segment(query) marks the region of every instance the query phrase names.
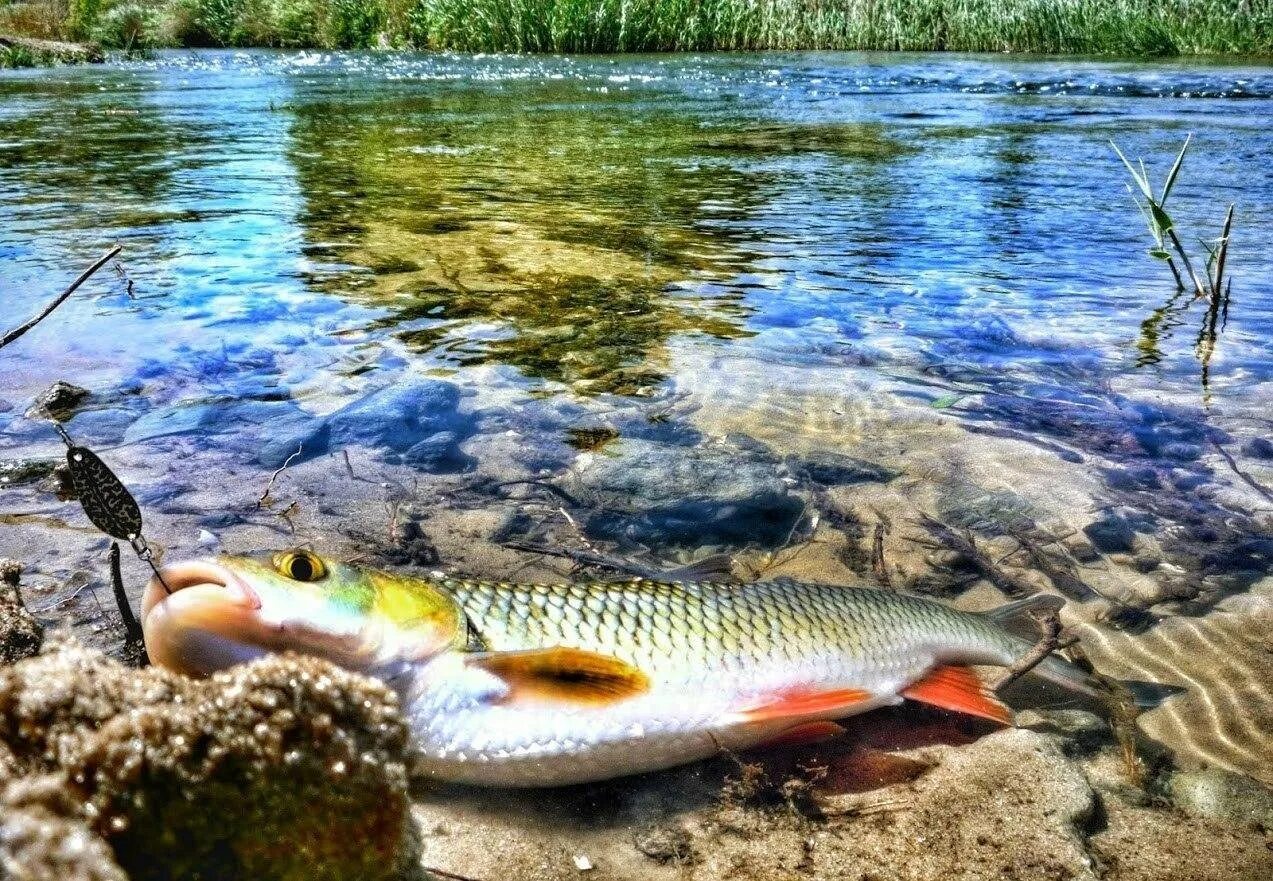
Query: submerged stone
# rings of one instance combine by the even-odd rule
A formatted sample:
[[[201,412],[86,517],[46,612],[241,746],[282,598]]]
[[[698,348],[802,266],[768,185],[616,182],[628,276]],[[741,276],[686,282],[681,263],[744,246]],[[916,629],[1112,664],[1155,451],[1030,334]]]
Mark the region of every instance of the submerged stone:
[[[1265,460],[1273,460],[1273,441],[1263,437],[1250,440],[1241,448],[1244,454],[1253,458]]]
[[[11,664],[38,653],[43,640],[43,628],[27,609],[22,601],[19,589],[20,566],[12,560],[0,559],[0,664]]]
[[[802,458],[788,459],[788,466],[793,472],[802,474],[815,483],[827,486],[840,486],[871,482],[886,483],[897,477],[900,472],[869,461],[833,452],[819,451]]]
[[[1083,530],[1094,546],[1107,553],[1130,553],[1134,550],[1135,531],[1130,523],[1118,514],[1109,513],[1100,519],[1086,526]]]
[[[1273,830],[1273,789],[1245,776],[1215,768],[1176,772],[1171,776],[1168,789],[1175,806],[1189,816],[1237,823]]]
[[[565,488],[591,510],[584,528],[595,537],[630,540],[651,546],[699,546],[711,544],[777,546],[786,540],[804,510],[804,501],[792,494],[771,464],[755,461],[730,448],[696,447],[690,448],[626,438],[608,448],[605,455],[583,456],[567,479]]]
[[[452,383],[430,378],[414,378],[376,390],[323,418],[312,418],[303,426],[267,440],[257,451],[256,460],[268,467],[279,467],[291,457],[294,465],[348,446],[360,446],[397,456],[430,471],[458,471],[470,467],[473,461],[458,450],[458,444],[474,432],[474,419],[459,410],[459,388]]]
[[[88,390],[64,381],[59,380],[38,395],[27,413],[28,417],[52,419],[56,421],[66,421],[91,394]]]

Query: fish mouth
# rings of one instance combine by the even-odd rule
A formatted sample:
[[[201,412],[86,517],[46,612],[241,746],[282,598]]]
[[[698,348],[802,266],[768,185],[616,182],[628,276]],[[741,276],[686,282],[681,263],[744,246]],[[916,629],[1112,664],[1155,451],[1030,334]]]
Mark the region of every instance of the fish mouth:
[[[263,653],[261,646],[260,596],[248,583],[217,561],[204,559],[166,565],[147,585],[142,605],[142,626],[147,653],[154,664],[193,675],[204,675]]]
[[[261,607],[260,597],[250,585],[230,570],[216,561],[208,559],[198,559],[166,565],[148,582],[143,598],[142,617],[147,617],[154,608],[182,590],[201,587],[223,589],[226,593],[225,600],[255,610]]]

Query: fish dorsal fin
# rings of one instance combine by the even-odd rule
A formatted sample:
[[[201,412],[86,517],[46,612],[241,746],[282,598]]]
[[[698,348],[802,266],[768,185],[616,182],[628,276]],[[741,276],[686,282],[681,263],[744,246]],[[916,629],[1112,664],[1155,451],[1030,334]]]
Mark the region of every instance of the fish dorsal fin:
[[[968,714],[1006,725],[1012,725],[1013,715],[1011,709],[1001,702],[982,682],[974,671],[964,666],[947,665],[937,667],[901,692],[904,697],[944,709]]]
[[[861,689],[823,689],[793,688],[772,695],[768,695],[734,712],[736,719],[748,722],[764,722],[805,717],[826,716],[842,711],[844,715],[852,715],[854,705],[872,699],[872,693]]]
[[[716,554],[684,566],[662,572],[659,577],[664,580],[678,582],[711,581],[733,578],[732,564],[734,560],[729,554]]]
[[[1059,611],[1065,604],[1065,600],[1059,596],[1041,593],[1003,605],[984,613],[987,618],[1002,626],[1028,617],[1035,614]]]
[[[471,654],[466,659],[466,665],[477,667],[503,680],[510,690],[504,702],[528,698],[535,698],[585,704],[602,704],[620,701],[647,692],[650,687],[649,677],[636,667],[615,657],[568,647]]]
[[[1058,596],[1047,594],[1036,594],[1029,597],[1009,603],[984,613],[985,617],[1005,630],[1032,641],[1038,638],[1039,623],[1033,616],[1058,611],[1065,605],[1065,600]]]

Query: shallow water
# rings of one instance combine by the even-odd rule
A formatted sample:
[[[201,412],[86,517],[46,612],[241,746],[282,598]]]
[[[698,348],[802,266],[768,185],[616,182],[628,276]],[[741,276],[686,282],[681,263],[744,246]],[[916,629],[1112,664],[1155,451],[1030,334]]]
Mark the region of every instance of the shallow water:
[[[41,388],[64,378],[94,393],[67,428],[108,457],[142,499],[152,537],[176,554],[312,540],[335,551],[360,552],[410,519],[438,545],[444,565],[509,576],[527,561],[500,548],[508,539],[589,543],[668,565],[723,548],[759,572],[846,582],[870,577],[870,533],[883,520],[893,582],[953,597],[971,584],[965,568],[921,545],[920,512],[973,532],[1027,582],[1072,595],[1072,618],[1109,672],[1188,685],[1191,691],[1145,719],[1145,728],[1185,756],[1267,778],[1269,573],[1273,565],[1273,254],[1273,69],[1232,64],[1134,64],[849,54],[682,56],[590,59],[208,52],[168,54],[147,62],[0,74],[0,279],[8,317],[35,311],[112,241],[124,245],[123,260],[0,357],[0,460],[58,455],[49,423],[22,415]],[[1188,132],[1194,144],[1171,203],[1188,241],[1216,236],[1229,201],[1238,209],[1229,264],[1233,293],[1222,311],[1174,294],[1169,273],[1153,259],[1109,140],[1162,174]],[[100,539],[38,483],[3,488],[0,553],[25,558],[53,613],[112,636],[76,584],[101,584]],[[260,502],[266,479],[287,462],[279,492]],[[1021,536],[1048,555],[1055,578],[1023,549]]]

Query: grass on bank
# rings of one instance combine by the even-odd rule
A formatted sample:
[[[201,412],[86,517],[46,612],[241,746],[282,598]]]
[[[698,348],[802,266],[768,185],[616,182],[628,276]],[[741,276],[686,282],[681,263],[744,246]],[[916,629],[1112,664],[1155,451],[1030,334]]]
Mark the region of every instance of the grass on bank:
[[[1273,55],[1273,3],[1268,0],[16,0],[0,0],[0,31],[56,39],[92,39],[117,49],[189,46],[364,48],[380,45],[476,51],[549,52],[612,52],[693,50],[828,49],[928,50],[1137,55]]]

